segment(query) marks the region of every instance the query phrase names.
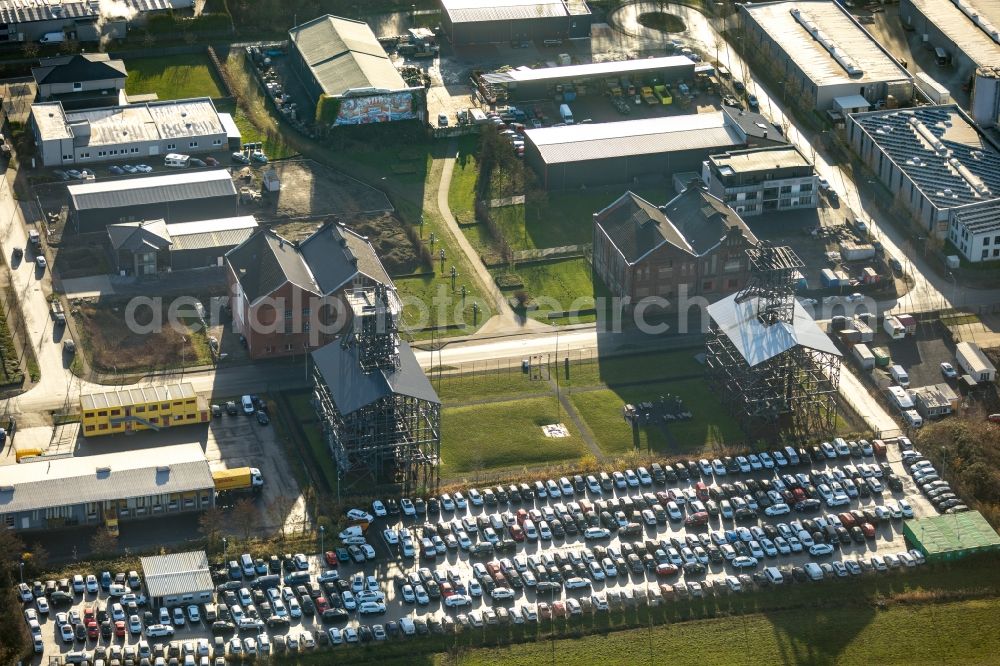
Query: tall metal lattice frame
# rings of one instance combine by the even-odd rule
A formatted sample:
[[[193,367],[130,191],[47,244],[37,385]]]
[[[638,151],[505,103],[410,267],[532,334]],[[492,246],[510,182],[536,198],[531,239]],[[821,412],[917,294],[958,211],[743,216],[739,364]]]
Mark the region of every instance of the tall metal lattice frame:
[[[706,363],[708,380],[714,391],[721,397],[748,437],[753,440],[786,437],[805,439],[831,433],[836,425],[840,364],[839,355],[797,345],[752,366],[723,329],[712,318],[706,341]],[[751,272],[749,283],[735,298],[737,303],[751,302],[759,321],[765,328],[794,325],[794,272],[804,265],[790,248],[762,244],[748,250]]]
[[[397,486],[402,494],[434,493],[439,483],[440,437],[440,403],[397,393],[391,393],[350,413],[341,413],[323,376],[317,368],[313,368],[314,402],[321,416],[323,434],[338,469],[344,487],[364,485],[366,491],[382,486]],[[354,314],[353,333],[338,343],[346,350],[352,348],[364,373],[383,373],[388,376],[400,371],[398,321],[401,308],[395,292],[389,287],[348,293],[348,300]]]

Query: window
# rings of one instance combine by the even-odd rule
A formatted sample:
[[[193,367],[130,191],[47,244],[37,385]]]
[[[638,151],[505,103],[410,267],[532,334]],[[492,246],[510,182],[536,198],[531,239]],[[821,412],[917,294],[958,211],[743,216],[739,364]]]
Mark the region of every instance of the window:
[[[62,158],[65,161],[71,161],[73,160],[73,156],[71,155],[63,155]]]
[[[168,403],[163,403],[160,405],[160,409],[163,410],[168,410],[170,406],[170,404]]]
[[[168,143],[166,146],[167,150],[172,150],[176,149],[176,144],[172,143]]]
[[[311,316],[311,309],[309,308],[304,308],[302,311],[302,316],[303,318],[307,318]]]
[[[1000,245],[1000,236],[996,236],[994,239],[994,244],[996,245]]]
[[[309,332],[310,330],[310,322],[306,321],[303,324],[303,331],[305,332]]]
[[[780,186],[780,193],[785,194],[791,193],[791,187],[790,185]]]
[[[196,141],[193,141],[189,142],[189,147],[192,148],[197,148],[198,146],[198,142]]]
[[[102,411],[98,411],[97,415],[100,417],[106,417],[108,414],[107,410],[100,410]]]
[[[135,411],[137,413],[142,413],[146,411],[146,407],[143,405],[138,405],[140,406],[136,406]]]
[[[112,409],[114,410],[110,410],[110,415],[113,416],[120,416],[122,410],[118,409]]]
[[[1000,249],[995,249],[994,248],[992,257],[1000,257]]]
[[[272,353],[273,351],[273,347],[268,345],[264,347],[264,352],[267,353]]]
[[[987,247],[990,243],[990,239],[989,237],[985,237],[983,241],[983,245]]]
[[[85,431],[88,432],[92,432],[95,430],[95,426],[93,425],[89,425],[85,426]]]
[[[289,309],[286,309],[284,313],[284,319],[289,320],[293,318],[293,311]]]
[[[291,344],[286,344],[284,348],[285,351],[292,351],[293,349],[293,345]]]
[[[149,410],[150,412],[154,412],[158,410],[158,405],[156,404],[154,404],[149,406]]]
[[[713,281],[709,280],[703,282],[702,289],[704,291],[712,291],[714,286]]]
[[[74,82],[73,85],[73,90],[74,92],[78,91],[82,91],[82,82]]]
[[[981,259],[983,259],[984,260],[988,258],[989,250],[983,250],[982,252]]]
[[[99,424],[98,429],[101,430],[107,430],[108,428],[108,424],[107,424],[101,423],[103,424]]]
[[[813,187],[811,183],[807,183],[805,184],[801,184],[799,188],[800,193],[801,192],[808,192],[812,191]]]
[[[213,146],[220,146],[222,143],[221,139],[214,139],[213,142]]]

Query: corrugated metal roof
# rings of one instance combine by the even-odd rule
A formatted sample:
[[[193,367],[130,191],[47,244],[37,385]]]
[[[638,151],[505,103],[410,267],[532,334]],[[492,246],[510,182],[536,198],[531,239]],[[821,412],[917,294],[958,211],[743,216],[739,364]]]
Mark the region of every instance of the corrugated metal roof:
[[[442,7],[453,23],[501,21],[567,16],[571,13],[562,0],[488,0],[488,4],[482,0],[442,0]]]
[[[289,32],[291,41],[300,54],[324,93],[331,96],[340,96],[353,89],[372,88],[393,91],[409,89],[369,26],[363,22],[326,15],[293,28]]]
[[[950,0],[908,0],[908,2],[949,40],[965,53],[978,67],[990,67],[1000,63],[1000,45],[978,26]],[[986,18],[995,26],[1000,27],[1000,3],[995,0],[963,0],[964,4],[972,9],[974,13]]]
[[[842,356],[833,343],[798,302],[794,300],[794,314],[792,324],[780,323],[765,327],[757,317],[757,298],[753,297],[740,303],[735,302],[737,293],[708,306],[707,310],[711,318],[726,335],[751,368],[797,346],[805,347],[838,356]]]
[[[800,0],[793,2],[747,3],[740,6],[741,11],[777,44],[794,64],[818,86],[838,84],[910,80],[910,76],[847,12],[839,3],[826,0]],[[862,76],[852,77],[842,64],[792,14],[792,10],[800,10],[839,52],[855,63],[863,72]],[[935,0],[944,3],[949,0]]]
[[[195,397],[196,393],[191,383],[187,382],[181,384],[141,387],[125,388],[100,393],[82,394],[80,398],[81,410],[101,409],[154,403]]]
[[[139,177],[129,179],[72,184],[67,187],[73,208],[78,211],[166,203],[194,199],[236,195],[237,191],[229,172],[223,169],[193,171],[163,175]]]
[[[963,226],[972,234],[1000,232],[1000,199],[993,200],[965,206],[955,209],[953,215],[956,222]]]
[[[546,165],[608,158],[700,149],[719,149],[743,145],[744,141],[738,132],[725,122],[722,112],[653,118],[630,121],[584,124],[526,130],[527,139],[535,145]]]
[[[996,368],[977,344],[964,341],[956,344],[956,356],[965,360],[965,362],[972,366],[976,373],[996,373]],[[973,378],[978,379],[978,377]]]
[[[483,79],[491,84],[535,82],[539,81],[568,80],[598,76],[611,76],[667,70],[685,70],[693,72],[695,63],[685,56],[666,56],[653,58],[584,64],[559,67],[521,68],[500,72],[484,74]],[[668,79],[691,77],[671,73]]]
[[[173,242],[171,251],[193,250],[211,248],[235,247],[248,239],[258,227],[256,220],[253,216],[239,216],[235,217],[171,224],[165,226]]]
[[[399,346],[400,368],[395,371],[381,370],[365,373],[360,364],[357,344],[344,348],[340,342],[333,342],[312,352],[313,362],[323,378],[340,413],[344,415],[350,414],[385,397],[395,394],[408,396],[425,401],[439,404],[440,400],[416,359],[408,343],[401,341]]]
[[[209,568],[206,551],[187,552],[145,557],[140,558],[148,594],[152,599],[198,592],[212,591],[214,587]]]
[[[161,11],[169,9],[189,8],[193,6],[193,0],[121,0],[117,3],[101,3],[90,0],[0,0],[0,23],[25,23],[29,22],[86,18],[96,18],[102,9],[108,13],[109,20],[124,20],[127,14],[134,12]]]
[[[145,496],[152,496],[214,489],[214,483],[209,465],[199,444],[187,444],[144,450],[119,451],[101,455],[58,458],[37,457],[28,462],[0,466],[0,514]]]

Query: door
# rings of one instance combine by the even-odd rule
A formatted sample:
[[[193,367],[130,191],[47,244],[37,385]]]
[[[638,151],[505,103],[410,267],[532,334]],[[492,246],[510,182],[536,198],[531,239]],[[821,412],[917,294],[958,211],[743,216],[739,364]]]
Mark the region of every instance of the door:
[[[149,146],[149,155],[153,156],[158,155],[160,154],[159,150],[159,146],[154,144]]]

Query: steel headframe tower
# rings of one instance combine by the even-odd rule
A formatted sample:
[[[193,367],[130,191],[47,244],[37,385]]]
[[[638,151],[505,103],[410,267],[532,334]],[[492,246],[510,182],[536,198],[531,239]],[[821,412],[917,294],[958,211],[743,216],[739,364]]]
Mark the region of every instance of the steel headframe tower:
[[[377,399],[347,414],[339,410],[323,376],[317,370],[314,377],[315,400],[323,417],[324,434],[339,469],[350,474],[357,482],[366,481],[375,485],[397,485],[404,494],[414,495],[421,492],[435,492],[439,482],[440,434],[440,402],[420,398],[391,389]],[[402,309],[397,295],[392,287],[378,285],[373,288],[348,292],[346,296],[353,315],[353,330],[339,341],[342,351],[360,365],[362,375],[381,373],[389,387],[396,387],[394,374],[401,372],[398,324]],[[349,381],[358,379],[356,375],[337,379]]]
[[[840,362],[840,356],[796,343],[763,360],[748,359],[713,317],[706,340],[706,368],[709,382],[737,420],[748,438],[773,440],[785,436],[800,439],[832,432],[836,423]],[[790,248],[773,246],[762,242],[747,251],[750,267],[748,284],[735,297],[735,307],[751,307],[762,329],[753,339],[752,345],[776,345],[803,322],[796,322],[794,293],[795,273],[805,265]]]

